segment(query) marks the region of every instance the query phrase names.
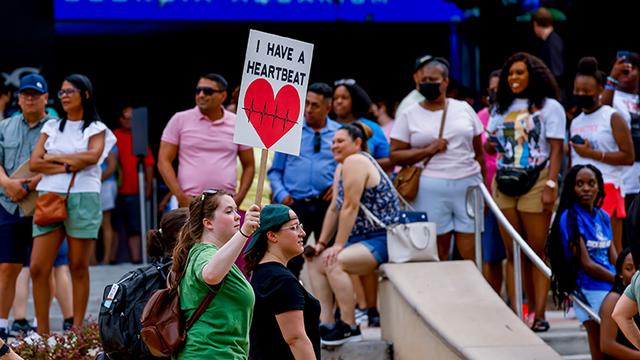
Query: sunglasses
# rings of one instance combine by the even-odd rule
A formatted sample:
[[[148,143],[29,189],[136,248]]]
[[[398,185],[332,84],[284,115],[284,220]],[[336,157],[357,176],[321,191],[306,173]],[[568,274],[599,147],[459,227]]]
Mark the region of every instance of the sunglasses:
[[[285,227],[280,228],[283,229],[292,230],[298,233],[299,233],[305,230],[304,229],[302,222],[291,226]]]
[[[61,98],[66,95],[69,96],[73,95],[75,93],[79,93],[80,91],[79,89],[75,88],[68,88],[66,89],[60,89],[57,94],[59,98]]]
[[[215,93],[222,93],[226,91],[224,90],[220,90],[209,87],[196,87],[195,90],[195,95],[199,95],[201,91],[202,92],[207,96],[210,96],[214,94]]]
[[[320,132],[316,131],[314,134],[313,143],[313,149],[314,153],[318,153],[320,151],[321,147],[321,139]]]
[[[202,201],[204,201],[206,197],[210,195],[214,195],[218,193],[221,190],[215,189],[205,189],[202,193],[200,199]]]
[[[352,86],[356,84],[356,81],[353,79],[342,79],[334,81],[334,86],[338,86],[343,85]]]

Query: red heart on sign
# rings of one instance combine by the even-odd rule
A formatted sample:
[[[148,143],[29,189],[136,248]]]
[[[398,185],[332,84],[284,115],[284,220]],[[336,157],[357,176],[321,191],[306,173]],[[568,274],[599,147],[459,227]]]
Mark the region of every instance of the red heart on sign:
[[[300,111],[300,99],[296,90],[293,86],[288,84],[282,87],[274,98],[274,93],[271,84],[266,80],[262,78],[258,78],[249,85],[245,93],[244,102],[244,110],[251,124],[252,124],[266,148],[269,148],[283,137],[297,122]]]

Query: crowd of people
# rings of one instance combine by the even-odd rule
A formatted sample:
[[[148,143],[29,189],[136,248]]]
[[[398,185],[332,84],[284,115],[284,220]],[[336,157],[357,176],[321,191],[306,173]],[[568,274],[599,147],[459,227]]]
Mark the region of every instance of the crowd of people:
[[[427,55],[416,59],[413,76],[415,88],[399,105],[383,99],[374,102],[354,79],[310,83],[306,94],[300,156],[275,153],[268,168],[269,206],[252,205],[256,178],[254,149],[233,143],[237,103],[228,101],[229,86],[223,75],[203,74],[194,86],[195,107],[176,113],[163,130],[156,168],[169,190],[161,228],[148,233],[150,256],[172,258],[172,270],[180,284],[180,309],[188,318],[212,290],[218,294],[190,330],[177,359],[211,356],[242,359],[320,359],[320,344],[334,346],[361,339],[361,325],[379,326],[376,268],[389,261],[385,226],[395,222],[401,200],[390,179],[404,166],[420,167],[418,191],[411,205],[436,223],[439,259],[475,259],[474,223],[467,213],[466,189],[484,182],[504,216],[539,256],[549,262],[554,273],[551,279],[525,259],[523,283],[529,311],[528,325],[535,331],[547,331],[546,305],[550,287],[558,304],[566,305],[570,294],[580,299],[603,318],[600,325],[578,306],[575,314],[587,329],[592,358],[628,358],[640,355],[627,313],[615,307],[619,298],[633,303],[638,297],[623,288],[636,282],[637,255],[629,250],[638,235],[628,219],[640,189],[639,80],[640,55],[631,52],[616,58],[608,76],[591,56],[581,59],[571,86],[559,87],[568,76],[548,52],[541,58],[521,52],[508,57],[502,68],[490,74],[483,108],[477,111],[466,100],[453,98],[448,60]],[[38,334],[50,332],[49,311],[52,295],[73,298],[65,313],[65,328],[83,326],[89,293],[89,267],[97,238],[102,238],[102,264],[114,261],[119,228],[125,229],[132,262],[141,261],[137,159],[132,150],[132,107],[124,107],[118,119],[120,127],[112,132],[98,116],[91,80],[76,73],[65,78],[57,94],[65,114],[59,117],[46,109],[50,89],[42,75],[32,74],[22,78],[17,94],[19,111],[0,122],[0,278],[0,339],[7,341],[9,310],[24,281],[17,281],[24,266],[30,266]],[[498,294],[502,287],[502,262],[506,260],[507,302],[515,309],[512,238],[489,211],[484,219],[483,248],[484,274]],[[25,205],[50,193],[66,195],[66,220],[45,225],[35,222]],[[534,18],[536,33],[553,42],[546,51],[553,53],[558,41],[543,14]],[[155,160],[150,150],[144,159],[146,196],[150,196]],[[14,331],[30,329],[21,312],[14,308]],[[305,267],[310,282],[302,286],[298,279]],[[363,207],[381,221],[372,223]],[[69,275],[58,275],[56,270],[61,264]],[[52,290],[52,278],[62,290]]]

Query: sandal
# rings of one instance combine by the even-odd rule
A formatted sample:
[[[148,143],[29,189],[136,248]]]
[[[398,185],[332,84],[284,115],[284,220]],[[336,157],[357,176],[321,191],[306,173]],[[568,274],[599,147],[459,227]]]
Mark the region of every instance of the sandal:
[[[532,326],[531,327],[532,331],[537,332],[544,332],[548,331],[550,327],[549,322],[544,319],[536,318],[538,319],[535,319]]]

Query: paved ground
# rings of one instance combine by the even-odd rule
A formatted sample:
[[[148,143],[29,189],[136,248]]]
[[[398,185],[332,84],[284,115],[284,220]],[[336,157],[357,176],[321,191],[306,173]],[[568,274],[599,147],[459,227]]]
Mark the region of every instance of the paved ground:
[[[105,286],[117,281],[125,273],[140,266],[131,264],[120,264],[122,265],[98,266],[92,266],[90,269],[91,284],[89,302],[87,312],[87,316],[97,320],[103,291]],[[50,309],[51,327],[51,331],[61,331],[63,318],[58,303],[54,300]],[[28,300],[28,319],[33,321],[34,313],[33,299],[30,292]]]

